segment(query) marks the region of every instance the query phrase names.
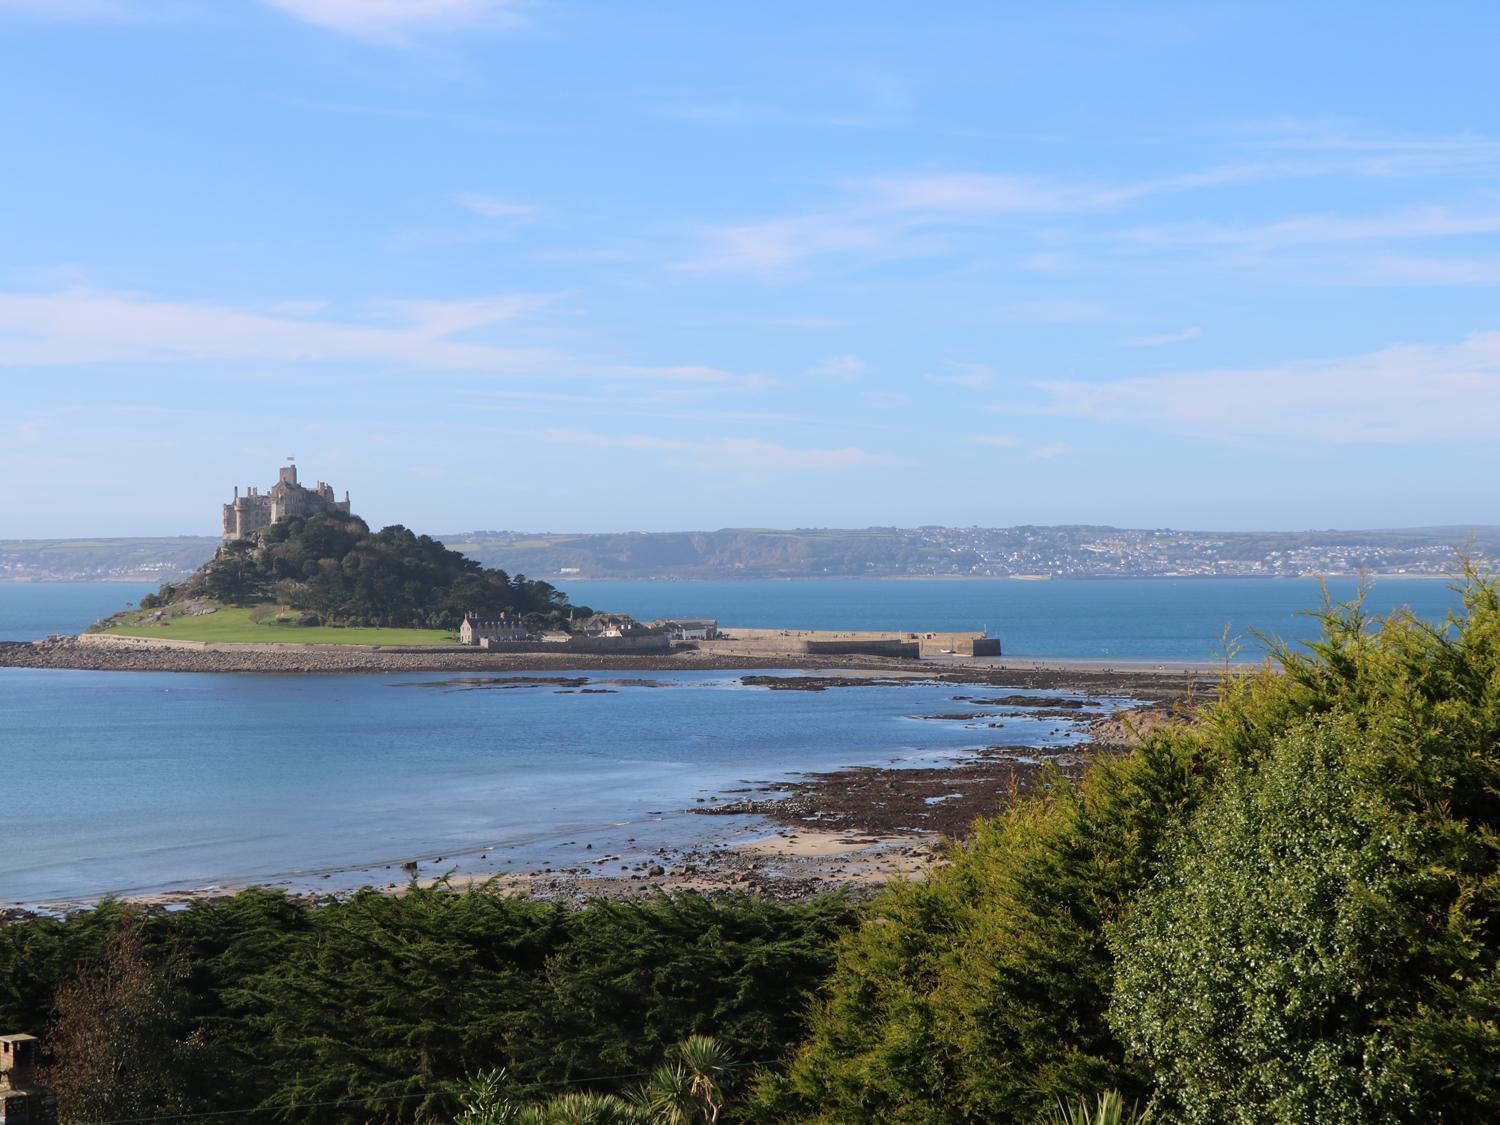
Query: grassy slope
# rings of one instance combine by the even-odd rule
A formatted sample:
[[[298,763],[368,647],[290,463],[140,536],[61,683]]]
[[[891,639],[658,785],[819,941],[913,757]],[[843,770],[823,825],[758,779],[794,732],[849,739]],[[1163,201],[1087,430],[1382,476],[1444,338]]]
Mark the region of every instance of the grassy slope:
[[[444,630],[412,628],[344,628],[324,626],[308,627],[252,622],[250,607],[221,607],[215,613],[198,616],[180,616],[161,623],[142,624],[140,612],[121,614],[107,632],[121,635],[168,638],[193,641],[348,645],[359,644],[430,646],[456,643],[456,636]]]

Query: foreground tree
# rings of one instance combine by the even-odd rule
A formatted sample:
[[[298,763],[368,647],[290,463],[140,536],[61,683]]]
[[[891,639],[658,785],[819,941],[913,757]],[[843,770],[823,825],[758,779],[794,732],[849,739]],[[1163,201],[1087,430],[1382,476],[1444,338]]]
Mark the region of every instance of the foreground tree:
[[[191,1061],[188,1049],[176,1039],[178,996],[170,968],[155,964],[148,950],[141,918],[128,914],[105,940],[99,957],[82,967],[76,979],[60,988],[56,998],[57,1018],[46,1040],[54,1061],[44,1078],[56,1091],[62,1121],[98,1121],[144,1119],[182,1109],[185,1084]]]
[[[1500,597],[1493,582],[1470,575],[1461,613],[1439,628],[1400,614],[1374,628],[1356,604],[1323,611],[1324,639],[1304,655],[1273,646],[1271,667],[1230,680],[1195,728],[1154,734],[1127,758],[1096,764],[1077,787],[1058,780],[1050,794],[981,825],[949,866],[920,883],[891,888],[842,944],[829,989],[812,1017],[813,1032],[784,1073],[761,1076],[751,1101],[754,1115],[771,1120],[956,1122],[1032,1120],[1052,1107],[1107,1090],[1149,1102],[1163,1119],[1261,1122],[1490,1121],[1500,1114],[1500,630]]]
[[[1500,607],[1494,587],[1476,584],[1468,590],[1463,626],[1445,634],[1403,618],[1372,638],[1355,606],[1331,617],[1329,636],[1312,658],[1279,653],[1286,674],[1277,694],[1302,716],[1264,732],[1166,853],[1165,862],[1113,943],[1118,959],[1111,1019],[1127,1049],[1151,1066],[1159,1100],[1175,1119],[1194,1121],[1249,1119],[1286,1121],[1493,1120],[1500,1115],[1500,708]],[[1251,729],[1266,702],[1248,699],[1231,703],[1240,729]]]

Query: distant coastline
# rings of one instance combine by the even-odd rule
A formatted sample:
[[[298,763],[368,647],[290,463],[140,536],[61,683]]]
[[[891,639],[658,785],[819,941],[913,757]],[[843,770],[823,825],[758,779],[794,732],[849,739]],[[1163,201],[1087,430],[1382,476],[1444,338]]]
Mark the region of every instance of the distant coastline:
[[[1056,581],[1083,578],[1206,577],[1450,577],[1460,571],[1462,558],[1500,559],[1500,526],[1466,525],[1397,529],[1239,532],[1120,528],[1104,525],[944,527],[837,529],[721,529],[713,531],[603,533],[538,533],[482,530],[434,535],[438,541],[487,567],[557,582],[565,588],[569,582],[866,579],[999,579]],[[130,538],[0,539],[0,579],[167,582],[182,579],[209,560],[222,542],[211,535]]]
[[[816,575],[698,575],[687,577],[671,576],[584,576],[573,574],[539,574],[535,576],[545,581],[583,584],[604,582],[617,583],[796,582],[942,582],[965,583],[1029,582],[1156,581],[1180,580],[1203,581],[1252,580],[1273,582],[1294,581],[1381,579],[1452,581],[1464,578],[1461,572],[1419,573],[1366,571],[1281,574],[1113,574],[1079,575],[970,575],[944,574]],[[57,584],[68,583],[159,584],[172,581],[182,576],[119,576],[0,576],[0,584]]]

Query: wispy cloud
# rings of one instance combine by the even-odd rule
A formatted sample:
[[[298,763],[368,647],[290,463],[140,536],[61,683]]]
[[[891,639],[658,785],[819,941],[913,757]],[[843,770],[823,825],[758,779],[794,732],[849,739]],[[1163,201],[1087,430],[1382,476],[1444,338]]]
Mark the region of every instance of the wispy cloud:
[[[133,293],[72,289],[48,294],[0,293],[0,366],[35,366],[138,362],[273,361],[305,363],[367,361],[432,369],[505,370],[546,357],[547,353],[448,339],[449,332],[491,326],[518,316],[540,298],[510,295],[462,302],[407,302],[399,305],[413,323],[398,326],[318,319],[277,311],[156,299]]]
[[[1125,324],[1134,319],[1109,302],[1097,300],[1060,298],[1023,301],[1002,305],[995,309],[995,315],[1003,320],[1050,324]]]
[[[1270,223],[1247,225],[1235,225],[1200,221],[1128,229],[1116,236],[1125,243],[1146,248],[1193,246],[1224,247],[1265,252],[1291,247],[1332,243],[1397,241],[1500,233],[1500,208],[1465,212],[1444,206],[1429,205],[1406,208],[1368,216],[1324,215],[1299,216]]]
[[[1125,347],[1140,348],[1154,347],[1189,341],[1198,338],[1202,335],[1202,330],[1194,326],[1170,332],[1132,336],[1122,341]]]
[[[1493,236],[1500,235],[1500,208],[1490,206],[1461,208],[1428,203],[1364,215],[1326,214],[1300,215],[1269,222],[1249,224],[1197,221],[1139,226],[1118,231],[1105,240],[1133,259],[1149,261],[1152,269],[1211,269],[1217,274],[1232,272],[1307,285],[1371,286],[1376,285],[1494,285],[1500,282],[1500,255],[1493,250]]]
[[[1015,435],[1007,434],[981,434],[970,436],[967,440],[969,444],[987,447],[1014,450],[1025,458],[1031,460],[1053,460],[1070,452],[1072,447],[1066,443],[1037,443]]]
[[[321,303],[251,308],[200,302],[180,302],[115,291],[73,289],[52,293],[0,293],[0,368],[137,364],[192,364],[233,368],[257,365],[287,365],[305,371],[322,365],[359,364],[382,370],[461,373],[526,378],[626,381],[689,386],[754,385],[754,377],[734,375],[705,365],[647,365],[592,361],[554,349],[514,346],[463,337],[482,331],[493,333],[537,310],[549,299],[546,295],[508,294],[449,301],[419,300],[387,301],[375,306],[380,316],[363,322],[310,315],[325,308]]]
[[[268,4],[304,22],[334,32],[377,43],[399,44],[426,33],[508,25],[515,22],[520,4],[515,0],[263,0]]]
[[[827,357],[808,371],[808,375],[838,381],[853,381],[868,372],[868,365],[859,356],[851,354],[842,354]]]
[[[866,176],[836,183],[837,199],[821,208],[747,222],[706,226],[700,230],[699,253],[677,264],[682,269],[776,275],[818,258],[844,256],[877,259],[931,254],[947,248],[944,231],[1037,217],[1114,213],[1153,198],[1258,184],[1331,177],[1378,179],[1425,175],[1484,165],[1500,168],[1500,143],[1485,141],[1336,141],[1286,137],[1262,141],[1255,158],[1132,180],[1094,182],[1000,172],[964,171]],[[1443,218],[1418,215],[1414,221],[1442,227]],[[1063,260],[1054,253],[1034,258],[1040,264]],[[1145,228],[1133,237],[1150,238],[1154,229]],[[1176,231],[1162,229],[1159,237],[1172,237]],[[1480,216],[1471,221],[1484,227],[1486,220]]]
[[[1371,133],[1355,121],[1336,119],[1291,119],[1261,123],[1251,131],[1250,144],[1263,151],[1293,153],[1303,159],[1309,154],[1352,161],[1366,176],[1410,176],[1500,162],[1500,142],[1481,136],[1459,134],[1418,136]]]
[[[857,254],[877,257],[893,253],[904,224],[866,218],[831,215],[811,215],[782,218],[744,224],[706,227],[702,230],[700,251],[694,258],[679,263],[679,268],[695,272],[742,272],[772,275],[812,258],[833,254]]]
[[[532,205],[520,203],[486,194],[465,192],[457,194],[454,198],[461,207],[484,218],[522,220],[534,216],[538,209]]]
[[[603,433],[572,429],[550,429],[540,435],[543,440],[551,443],[601,449],[656,451],[679,455],[681,459],[718,468],[757,472],[769,470],[817,470],[870,467],[897,463],[896,457],[855,447],[831,448],[796,448],[752,438],[722,438],[704,441],[636,434]]]
[[[0,0],[0,16],[10,13],[60,20],[111,20],[131,17],[137,13],[134,7],[126,0]]]
[[[443,300],[414,299],[389,301],[384,304],[414,326],[422,335],[444,337],[471,331],[522,318],[538,310],[551,301],[550,296],[527,294],[503,294],[478,298]]]
[[[1035,384],[1049,398],[1042,411],[1103,422],[1142,424],[1205,437],[1294,439],[1316,444],[1397,444],[1490,440],[1500,428],[1500,332],[1484,332],[1450,345],[1398,345],[1365,355],[1256,368],[1204,370],[1094,382],[1045,381]]]
[[[943,371],[928,373],[923,378],[930,382],[961,387],[972,390],[983,389],[992,385],[997,377],[993,369],[987,365],[971,363],[949,362]]]

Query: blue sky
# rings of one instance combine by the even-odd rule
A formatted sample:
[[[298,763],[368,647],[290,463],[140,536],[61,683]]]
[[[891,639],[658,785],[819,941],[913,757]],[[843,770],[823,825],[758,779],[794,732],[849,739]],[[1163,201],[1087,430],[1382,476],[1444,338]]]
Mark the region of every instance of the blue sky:
[[[208,533],[232,484],[267,486],[285,457],[352,494],[367,519],[429,529],[590,530],[1083,522],[1226,529],[1500,523],[1500,107],[1492,77],[1500,11],[1487,4],[614,4],[553,0],[0,0],[0,536]]]

